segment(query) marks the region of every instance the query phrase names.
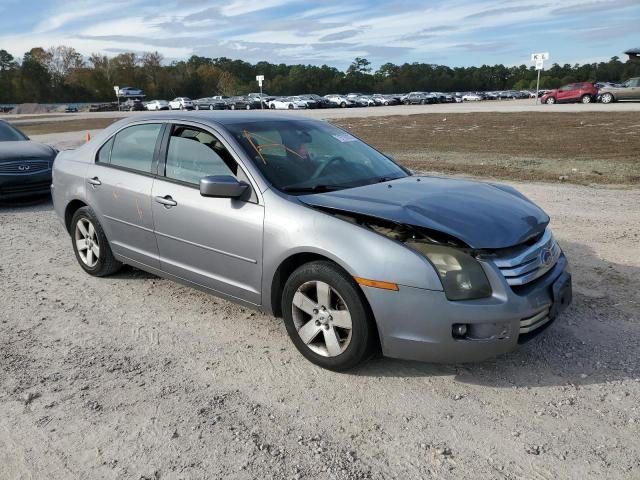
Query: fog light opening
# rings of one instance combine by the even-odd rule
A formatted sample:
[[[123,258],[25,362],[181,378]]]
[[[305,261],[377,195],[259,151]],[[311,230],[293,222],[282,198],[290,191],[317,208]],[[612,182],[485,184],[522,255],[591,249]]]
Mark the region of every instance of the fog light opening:
[[[452,327],[452,334],[454,338],[459,339],[463,339],[465,338],[467,334],[468,328],[467,324],[454,324]]]

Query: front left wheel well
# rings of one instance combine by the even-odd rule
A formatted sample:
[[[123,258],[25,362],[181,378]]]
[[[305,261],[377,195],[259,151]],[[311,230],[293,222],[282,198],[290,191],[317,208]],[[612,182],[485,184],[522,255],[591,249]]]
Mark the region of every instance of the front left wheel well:
[[[291,274],[299,267],[309,262],[322,260],[331,261],[330,259],[321,255],[313,253],[299,253],[289,257],[282,262],[276,271],[272,280],[271,293],[271,307],[273,314],[277,317],[282,317],[282,294],[286,283]]]
[[[65,210],[65,214],[64,218],[67,231],[71,234],[71,221],[76,211],[81,208],[87,206],[86,203],[76,199],[70,202],[67,206]]]

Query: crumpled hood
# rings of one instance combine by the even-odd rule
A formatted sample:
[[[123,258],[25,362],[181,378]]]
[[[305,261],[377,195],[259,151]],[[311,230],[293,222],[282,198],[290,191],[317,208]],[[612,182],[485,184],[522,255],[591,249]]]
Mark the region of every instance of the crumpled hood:
[[[5,161],[13,161],[27,159],[38,159],[53,160],[58,152],[50,146],[31,141],[0,141],[0,162]]]
[[[542,210],[512,187],[475,181],[422,176],[412,176],[393,181],[338,191],[300,196],[300,200],[308,205],[350,212],[429,229],[448,234],[464,242],[471,247],[491,249],[510,247],[519,244],[544,231],[550,219]]]

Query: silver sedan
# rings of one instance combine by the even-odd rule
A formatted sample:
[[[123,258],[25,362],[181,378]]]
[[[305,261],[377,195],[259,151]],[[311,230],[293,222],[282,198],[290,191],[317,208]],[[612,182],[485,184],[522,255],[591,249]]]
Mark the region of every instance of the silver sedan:
[[[475,361],[509,351],[548,327],[571,301],[571,278],[565,256],[548,228],[549,216],[516,190],[504,185],[413,174],[349,133],[327,123],[281,114],[224,113],[145,115],[117,122],[77,150],[60,153],[54,165],[53,197],[55,209],[68,233],[80,267],[92,276],[112,275],[124,263],[283,318],[292,342],[305,357],[320,366],[336,370],[350,369],[378,352],[390,357],[439,362]]]

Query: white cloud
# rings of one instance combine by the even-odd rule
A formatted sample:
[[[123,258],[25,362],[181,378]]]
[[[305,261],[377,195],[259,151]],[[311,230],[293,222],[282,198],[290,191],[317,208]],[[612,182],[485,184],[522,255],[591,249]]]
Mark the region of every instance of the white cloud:
[[[97,17],[106,13],[114,12],[122,8],[122,4],[118,2],[112,2],[96,5],[95,2],[81,1],[64,3],[64,8],[60,8],[48,13],[46,18],[36,25],[34,32],[46,32],[58,29],[69,23],[83,19],[87,19],[93,17]]]
[[[226,16],[236,16],[259,11],[292,3],[292,0],[234,0],[229,4],[221,7],[221,13]]]

